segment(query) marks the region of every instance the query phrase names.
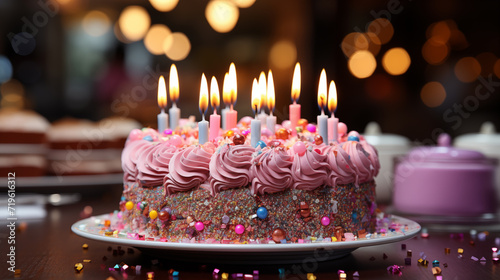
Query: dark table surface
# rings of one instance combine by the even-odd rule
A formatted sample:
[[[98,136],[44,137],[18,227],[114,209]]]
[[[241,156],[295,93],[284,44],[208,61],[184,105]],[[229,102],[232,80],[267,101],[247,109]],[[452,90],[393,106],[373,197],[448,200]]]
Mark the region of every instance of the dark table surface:
[[[154,272],[154,279],[175,279],[170,274],[172,270],[179,271],[178,279],[215,279],[212,274],[214,267],[229,274],[236,273],[252,274],[255,269],[259,271],[259,279],[307,279],[307,273],[312,273],[319,279],[339,279],[338,270],[345,270],[348,279],[436,279],[432,272],[432,260],[439,260],[443,279],[500,279],[500,263],[492,261],[492,247],[500,247],[494,243],[496,238],[500,241],[499,224],[489,223],[453,226],[437,223],[421,226],[428,228],[429,238],[423,238],[420,234],[409,240],[382,245],[360,248],[340,259],[323,262],[315,262],[305,259],[294,264],[270,265],[259,265],[252,263],[241,265],[232,265],[220,263],[213,259],[206,263],[187,262],[178,262],[144,254],[137,249],[85,239],[73,233],[69,227],[78,220],[85,206],[91,206],[93,210],[92,215],[109,213],[118,208],[118,204],[121,194],[121,186],[104,186],[97,192],[84,194],[77,202],[56,206],[46,204],[46,216],[40,219],[16,221],[15,244],[15,267],[21,271],[16,275],[8,270],[10,247],[8,243],[10,233],[6,217],[1,221],[0,240],[0,279],[148,279],[148,272]],[[109,269],[120,263],[130,266],[142,266],[140,273],[130,269],[113,271]],[[387,268],[393,265],[402,266],[400,275],[394,275],[388,272]],[[417,261],[422,253],[430,263],[426,266],[419,265]],[[411,265],[404,265],[408,250],[412,250]],[[74,268],[76,263],[81,263],[85,266],[81,272],[76,272]],[[463,248],[464,252],[461,256],[457,253],[458,248]],[[471,229],[477,230],[477,235],[471,235]],[[473,257],[480,259],[484,257],[486,261],[475,261]],[[450,254],[445,254],[445,248],[450,248]],[[81,248],[84,243],[88,244],[88,249]],[[16,199],[24,195],[18,191]],[[357,270],[359,278],[352,276]],[[479,237],[488,231],[484,239]],[[406,244],[406,249],[402,249],[402,244]],[[280,274],[280,268],[285,274]],[[3,200],[8,199],[2,195]]]

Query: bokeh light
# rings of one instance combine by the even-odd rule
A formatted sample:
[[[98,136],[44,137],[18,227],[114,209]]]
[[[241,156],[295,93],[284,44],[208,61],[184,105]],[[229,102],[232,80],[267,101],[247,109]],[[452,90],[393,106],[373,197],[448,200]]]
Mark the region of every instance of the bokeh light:
[[[17,108],[19,109],[24,107],[24,96],[25,92],[24,87],[18,80],[12,79],[0,85],[0,92],[2,97],[0,106],[4,108],[10,107],[8,108]]]
[[[464,57],[457,62],[454,69],[455,74],[460,81],[465,82],[471,82],[475,81],[480,74],[481,72],[481,66],[479,63],[475,58],[471,57]]]
[[[427,62],[428,63],[432,65],[438,65],[443,63],[447,58],[449,54],[449,46],[445,43],[439,41],[433,40],[427,40],[423,47],[422,48],[422,54],[424,58]]]
[[[147,50],[151,53],[155,55],[161,55],[165,53],[164,48],[164,42],[167,37],[172,33],[170,29],[166,26],[162,24],[156,24],[151,26],[146,35],[144,39],[144,44]]]
[[[370,23],[367,29],[367,32],[370,32],[376,34],[379,39],[381,43],[381,44],[385,44],[389,42],[391,39],[394,33],[394,28],[390,21],[388,19],[384,18],[377,18]]]
[[[216,31],[220,33],[226,33],[232,30],[235,26],[238,20],[239,16],[239,10],[237,6],[231,1],[227,0],[212,0],[206,5],[205,15],[208,22],[212,28]]]
[[[427,37],[428,39],[437,41],[441,43],[447,43],[449,40],[451,36],[451,31],[450,27],[446,21],[439,21],[441,22],[437,22],[430,25],[427,31]]]
[[[153,7],[157,10],[161,12],[167,12],[173,10],[177,5],[179,1],[180,0],[149,0],[149,1]]]
[[[269,54],[269,58],[270,64],[274,67],[281,69],[287,69],[292,67],[297,60],[297,50],[295,45],[290,41],[286,40],[282,40],[277,42],[272,46]]]
[[[118,21],[120,29],[124,36],[129,40],[133,42],[136,41],[141,40],[149,29],[151,21],[150,17],[147,11],[143,7],[137,6],[129,6],[123,10],[120,16]]]
[[[179,61],[185,59],[188,55],[191,49],[191,44],[189,39],[184,33],[178,32],[174,32],[164,40],[164,52],[168,58],[175,61]]]
[[[357,51],[349,58],[348,65],[350,72],[356,77],[362,79],[371,76],[376,68],[377,63],[372,53],[365,50],[360,50],[362,51]]]
[[[420,93],[420,96],[423,103],[427,106],[433,108],[441,105],[444,101],[446,97],[446,92],[444,88],[441,83],[434,81],[433,82],[429,82],[425,84]]]
[[[8,58],[2,55],[0,55],[0,84],[5,82],[11,79],[13,71],[11,62],[10,61]]]
[[[381,48],[381,44],[380,40],[377,35],[371,32],[364,33],[366,34],[364,35],[367,36],[369,41],[369,45],[368,50],[375,56],[378,54]]]
[[[410,57],[406,50],[402,48],[392,48],[385,53],[382,59],[382,64],[384,68],[389,74],[394,75],[400,75],[405,73],[408,69],[411,63]]]
[[[109,18],[104,12],[96,10],[92,10],[85,15],[82,21],[82,27],[84,31],[88,34],[92,36],[97,37],[101,36],[108,32],[110,28],[111,23]]]
[[[240,8],[247,8],[251,6],[255,3],[256,0],[231,0]]]

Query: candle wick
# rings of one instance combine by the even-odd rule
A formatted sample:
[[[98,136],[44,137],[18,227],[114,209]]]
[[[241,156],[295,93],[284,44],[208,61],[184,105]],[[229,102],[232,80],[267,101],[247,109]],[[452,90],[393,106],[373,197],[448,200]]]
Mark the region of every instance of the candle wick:
[[[230,111],[233,111],[233,103],[231,103],[230,106]]]
[[[213,115],[217,115],[217,107],[214,107],[214,110]]]

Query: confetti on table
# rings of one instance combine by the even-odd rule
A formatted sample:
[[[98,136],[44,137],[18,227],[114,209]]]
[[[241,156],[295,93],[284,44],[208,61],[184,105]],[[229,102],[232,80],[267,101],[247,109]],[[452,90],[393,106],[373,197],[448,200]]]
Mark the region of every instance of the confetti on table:
[[[74,267],[77,272],[81,272],[82,271],[84,267],[82,263],[76,263],[74,266]]]
[[[450,248],[445,248],[445,254],[450,254],[451,250]]]
[[[463,248],[458,248],[457,252],[460,254],[463,254],[464,251]]]
[[[442,268],[437,267],[433,267],[432,269],[432,273],[435,275],[440,275],[442,270],[440,269]]]
[[[85,243],[85,244],[82,245],[82,249],[86,250],[87,248],[88,250],[89,245]]]

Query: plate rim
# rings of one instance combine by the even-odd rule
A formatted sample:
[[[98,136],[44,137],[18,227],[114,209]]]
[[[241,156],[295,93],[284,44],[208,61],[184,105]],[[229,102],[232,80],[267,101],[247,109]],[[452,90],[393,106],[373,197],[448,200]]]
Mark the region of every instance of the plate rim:
[[[421,225],[414,221],[400,216],[391,214],[390,219],[396,219],[404,223],[413,225],[417,229],[413,229],[401,235],[380,237],[351,241],[336,242],[298,243],[276,244],[220,244],[198,243],[190,243],[168,242],[145,240],[137,240],[125,238],[105,236],[87,232],[80,229],[79,227],[89,223],[94,219],[106,219],[111,213],[94,216],[80,220],[74,223],[71,227],[72,232],[81,237],[95,241],[106,242],[121,245],[125,245],[137,248],[145,248],[169,250],[186,251],[223,252],[240,253],[255,252],[259,253],[272,252],[288,252],[311,251],[318,249],[334,250],[341,249],[356,249],[362,247],[380,245],[397,242],[411,238],[418,234],[422,228]]]

